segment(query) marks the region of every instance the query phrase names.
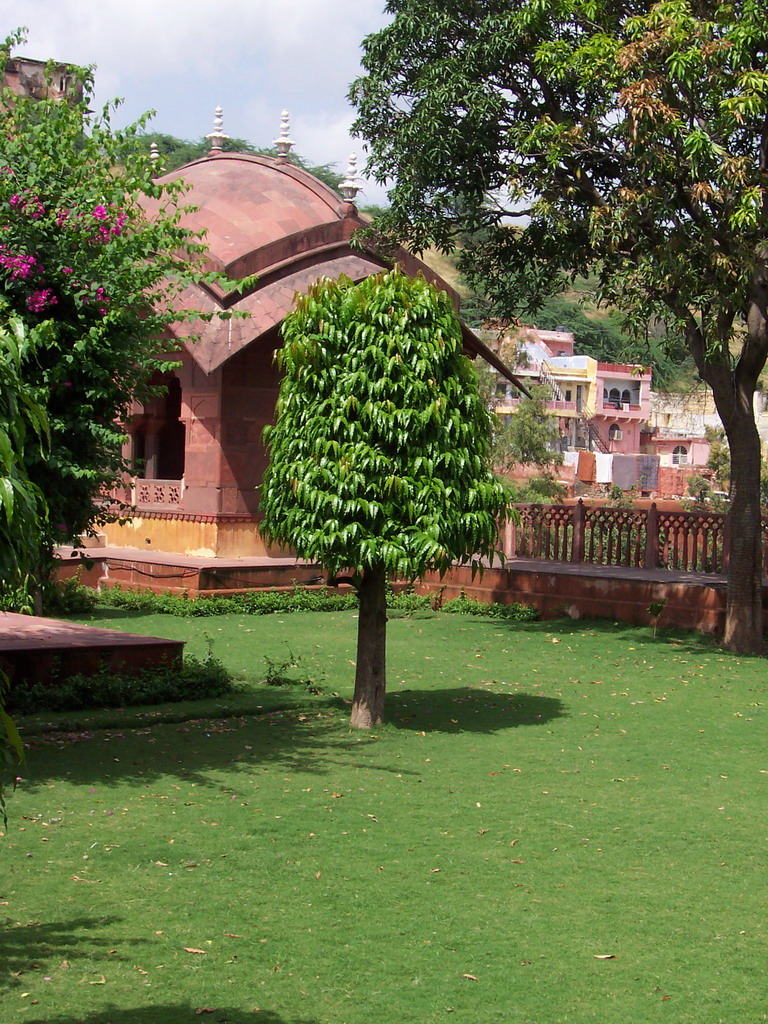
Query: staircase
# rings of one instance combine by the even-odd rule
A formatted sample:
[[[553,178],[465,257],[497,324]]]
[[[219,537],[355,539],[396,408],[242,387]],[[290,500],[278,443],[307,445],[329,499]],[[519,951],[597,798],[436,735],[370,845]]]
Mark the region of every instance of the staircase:
[[[540,363],[539,378],[541,382],[550,388],[552,400],[557,401],[565,401],[564,394],[559,384],[555,378],[550,372],[546,362]]]
[[[610,444],[608,440],[594,422],[584,417],[582,421],[589,437],[590,445],[591,449],[606,454],[610,452]]]

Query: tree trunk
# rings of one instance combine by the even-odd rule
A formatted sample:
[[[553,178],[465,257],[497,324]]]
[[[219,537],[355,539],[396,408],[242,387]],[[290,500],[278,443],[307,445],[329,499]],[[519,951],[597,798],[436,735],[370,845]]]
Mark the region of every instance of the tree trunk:
[[[761,446],[754,415],[753,401],[758,379],[768,357],[768,253],[761,250],[748,288],[746,325],[747,330],[738,359],[733,365],[731,352],[732,326],[736,309],[722,309],[718,317],[719,343],[707,346],[700,328],[693,322],[686,339],[702,379],[710,385],[717,410],[728,440],[731,459],[730,553],[727,577],[726,618],[723,638],[725,646],[740,654],[763,653],[763,624],[762,601],[763,564],[760,495]]]
[[[760,491],[761,450],[759,437],[750,401],[748,411],[737,405],[725,427],[730,449],[731,461],[730,554],[727,578],[726,620],[723,640],[726,647],[739,653],[761,653],[763,649],[763,623],[762,600],[763,566]]]
[[[358,637],[355,688],[350,723],[352,728],[367,729],[383,722],[384,702],[386,683],[386,573],[383,565],[365,572],[358,590],[359,602]]]

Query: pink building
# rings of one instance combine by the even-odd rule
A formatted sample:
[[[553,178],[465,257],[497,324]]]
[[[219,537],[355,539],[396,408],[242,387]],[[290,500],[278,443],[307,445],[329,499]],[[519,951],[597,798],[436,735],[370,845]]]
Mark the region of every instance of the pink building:
[[[628,454],[641,452],[640,428],[647,422],[650,409],[650,394],[652,375],[650,370],[641,366],[628,364],[597,363],[596,401],[592,419],[596,429],[608,452]]]

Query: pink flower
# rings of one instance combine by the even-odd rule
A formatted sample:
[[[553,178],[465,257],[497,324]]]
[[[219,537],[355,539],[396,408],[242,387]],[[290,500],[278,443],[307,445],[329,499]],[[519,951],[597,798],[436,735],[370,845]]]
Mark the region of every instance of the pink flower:
[[[49,287],[44,289],[40,289],[32,293],[27,299],[27,308],[32,312],[41,312],[47,307],[53,306],[57,304],[58,300]]]

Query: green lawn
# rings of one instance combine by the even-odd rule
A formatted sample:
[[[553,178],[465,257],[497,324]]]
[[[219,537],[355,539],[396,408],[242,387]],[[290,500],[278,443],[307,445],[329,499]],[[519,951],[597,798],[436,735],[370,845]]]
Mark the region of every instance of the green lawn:
[[[3,840],[2,1021],[41,1024],[178,1024],[209,1020],[243,1024],[484,1024],[646,1024],[751,1024],[768,1020],[765,992],[766,936],[766,662],[723,654],[707,639],[594,623],[505,624],[478,618],[425,614],[390,621],[388,725],[371,736],[350,733],[346,725],[357,625],[352,613],[193,619],[108,612],[90,621],[133,631],[183,637],[199,656],[208,642],[245,685],[234,698],[178,707],[72,715],[60,730],[47,733],[39,716],[26,722],[30,751]],[[288,648],[325,694],[261,686],[268,659],[285,660]]]

